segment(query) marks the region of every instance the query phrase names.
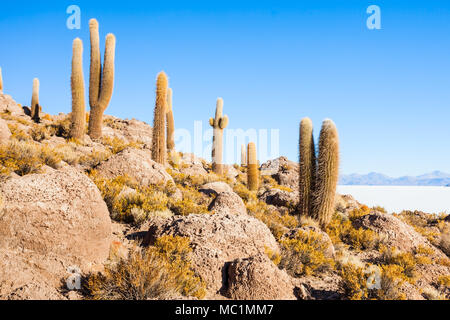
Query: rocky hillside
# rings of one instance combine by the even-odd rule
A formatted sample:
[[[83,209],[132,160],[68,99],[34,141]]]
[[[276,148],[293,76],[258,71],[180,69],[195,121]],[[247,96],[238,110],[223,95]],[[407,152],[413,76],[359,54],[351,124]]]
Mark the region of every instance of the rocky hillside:
[[[28,113],[9,96],[0,95],[0,299],[450,299],[450,218],[417,212],[404,212],[396,216],[386,214],[382,208],[368,208],[348,196],[337,196],[335,213],[330,224],[323,230],[311,219],[297,216],[296,210],[299,196],[298,183],[298,164],[281,158],[260,165],[261,183],[257,192],[247,189],[246,169],[237,165],[225,167],[223,176],[213,173],[210,163],[193,155],[177,153],[171,156],[166,167],[151,160],[152,128],[139,120],[122,120],[106,115],[103,121],[103,138],[93,141],[86,134],[82,140],[68,139],[70,122],[69,115],[61,114],[54,116],[40,113],[41,123],[34,123]]]

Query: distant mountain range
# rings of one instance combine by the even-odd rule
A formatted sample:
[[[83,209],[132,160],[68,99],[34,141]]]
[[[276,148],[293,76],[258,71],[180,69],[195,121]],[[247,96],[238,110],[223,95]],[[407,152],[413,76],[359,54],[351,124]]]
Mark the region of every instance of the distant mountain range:
[[[340,177],[339,184],[342,185],[371,185],[408,186],[446,186],[450,187],[450,174],[438,171],[435,171],[430,173],[414,177],[412,176],[406,176],[397,178],[393,178],[379,173],[371,173],[364,175],[357,174],[343,175]]]

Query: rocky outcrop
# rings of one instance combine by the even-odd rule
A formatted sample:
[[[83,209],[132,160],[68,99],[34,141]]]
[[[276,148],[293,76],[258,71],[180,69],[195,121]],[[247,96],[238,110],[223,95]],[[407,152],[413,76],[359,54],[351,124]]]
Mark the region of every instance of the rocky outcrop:
[[[132,148],[128,148],[108,159],[95,168],[104,178],[113,178],[125,175],[135,179],[142,185],[150,185],[165,184],[170,181],[173,181],[172,177],[168,174],[163,166],[153,161],[149,152],[142,150]]]
[[[2,119],[0,117],[0,144],[7,144],[11,136],[11,133],[6,122]]]
[[[394,247],[402,251],[412,252],[420,247],[428,248],[432,250],[437,256],[444,257],[443,253],[438,250],[426,239],[420,234],[414,230],[414,228],[392,215],[378,212],[371,212],[371,213],[363,216],[357,219],[353,222],[355,228],[359,228],[370,229],[383,237],[384,244],[389,247]]]
[[[247,214],[247,210],[245,205],[242,199],[236,193],[232,192],[222,192],[215,198],[209,207],[210,211],[217,214],[239,214],[237,215]]]
[[[135,119],[127,119],[123,120],[109,115],[105,115],[104,120],[105,124],[103,130],[103,136],[116,137],[125,141],[130,142],[144,143],[144,148],[151,149],[152,141],[152,127],[146,123]]]
[[[86,272],[101,268],[102,264],[108,256],[111,239],[111,223],[108,210],[97,188],[87,176],[69,167],[63,171],[56,171],[46,174],[38,174],[9,179],[0,185],[0,191],[5,205],[0,214],[0,284],[0,298],[13,299],[45,299],[60,298],[58,291],[62,280],[69,276],[67,269],[72,266]]]
[[[268,204],[280,207],[294,208],[298,205],[299,199],[299,193],[296,191],[291,192],[285,191],[278,189],[270,189],[261,195],[260,199]]]
[[[232,262],[228,268],[228,282],[225,295],[231,299],[240,300],[293,300],[297,299],[295,295],[295,287],[291,278],[286,272],[281,270],[265,255],[258,255],[242,259],[238,259]]]
[[[154,224],[150,228],[144,241],[145,244],[153,244],[156,238],[166,235],[189,237],[193,248],[192,263],[194,270],[205,280],[209,293],[214,294],[225,289],[227,285],[227,269],[229,264],[238,258],[247,258],[255,255],[264,254],[266,247],[275,252],[279,252],[277,243],[267,226],[260,221],[247,215],[215,214],[213,215],[192,215],[180,217],[174,217]]]
[[[0,94],[0,113],[6,113],[10,114],[14,116],[25,116],[25,115],[22,108],[13,100],[11,96],[2,94]]]
[[[299,168],[299,164],[295,162],[289,160],[285,157],[280,157],[273,160],[269,160],[261,166],[261,175],[267,175],[271,176],[281,185],[286,186],[294,190],[298,190],[299,186],[299,176],[298,172]]]
[[[336,194],[335,201],[336,210],[342,213],[346,213],[354,209],[355,209],[359,208],[361,204],[354,199],[351,195],[342,195]]]

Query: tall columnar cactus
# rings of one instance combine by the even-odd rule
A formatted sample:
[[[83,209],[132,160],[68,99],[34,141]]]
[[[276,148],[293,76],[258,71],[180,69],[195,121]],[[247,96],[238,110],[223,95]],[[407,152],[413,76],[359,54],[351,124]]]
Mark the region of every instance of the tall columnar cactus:
[[[83,45],[81,40],[78,38],[73,41],[72,73],[71,78],[72,104],[71,123],[70,138],[81,139],[84,137],[86,121],[85,102],[85,97],[84,92],[85,88],[83,72]]]
[[[167,94],[167,108],[166,112],[167,132],[167,149],[169,152],[174,151],[175,147],[174,136],[174,119],[172,101],[173,92],[171,88],[169,88]]]
[[[257,191],[259,186],[259,177],[258,162],[255,143],[252,142],[248,144],[247,155],[247,179],[248,189],[252,191]]]
[[[32,97],[30,109],[31,109],[31,115],[32,119],[36,122],[39,122],[39,113],[40,109],[39,98],[39,88],[40,84],[38,78],[34,78],[33,80]]]
[[[245,145],[241,145],[241,167],[245,167],[247,164],[247,158]]]
[[[299,211],[300,215],[312,217],[312,212],[313,192],[315,188],[316,170],[316,159],[313,132],[313,125],[311,119],[305,118],[300,121],[299,154],[299,194],[300,192]]]
[[[229,119],[227,115],[223,116],[223,99],[218,97],[217,101],[215,118],[210,118],[209,122],[213,129],[213,136],[212,159],[213,162],[212,167],[214,172],[220,175],[224,174],[223,157],[223,130],[227,127]]]
[[[164,72],[160,72],[157,77],[156,94],[156,99],[154,113],[154,124],[153,128],[152,149],[152,159],[156,162],[161,164],[165,164],[167,156],[166,133],[166,108],[167,102],[168,80],[167,76]]]
[[[2,74],[2,70],[0,67],[0,94],[3,94],[3,81]]]
[[[326,227],[331,220],[335,206],[335,196],[339,173],[339,141],[337,129],[333,121],[327,119],[323,121],[319,142],[318,168],[316,185],[314,199],[314,217],[320,224],[322,228]]]
[[[114,86],[114,68],[116,39],[113,34],[109,34],[106,36],[104,60],[103,70],[102,71],[99,38],[99,28],[97,20],[91,18],[90,23],[91,49],[90,81],[89,86],[89,94],[90,112],[88,132],[89,136],[93,139],[98,139],[102,137],[102,133],[103,115],[111,100]]]

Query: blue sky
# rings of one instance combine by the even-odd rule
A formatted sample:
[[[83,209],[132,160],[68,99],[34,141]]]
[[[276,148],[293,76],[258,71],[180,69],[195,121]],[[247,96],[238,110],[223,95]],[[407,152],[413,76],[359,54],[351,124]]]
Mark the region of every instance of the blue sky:
[[[338,126],[341,142],[341,173],[356,173],[381,172],[392,176],[415,175],[436,170],[450,172],[450,3],[446,1],[323,1],[131,1],[12,1],[2,3],[0,14],[0,66],[3,70],[5,92],[24,105],[30,104],[32,79],[38,77],[41,83],[40,102],[48,113],[71,112],[70,69],[72,39],[79,36],[85,44],[84,69],[87,86],[89,66],[89,18],[99,19],[101,40],[111,31],[117,38],[115,92],[106,113],[125,118],[136,118],[152,124],[156,74],[163,69],[168,74],[174,93],[175,125],[193,131],[194,120],[203,120],[206,130],[208,118],[214,115],[216,97],[224,97],[224,112],[230,117],[229,129],[280,129],[280,153],[297,160],[298,124],[302,117],[309,116],[314,123],[317,136],[323,119],[332,118]],[[66,26],[66,7],[76,3],[81,9],[81,30],[69,30]],[[381,8],[382,30],[368,30],[366,8],[373,3]]]

